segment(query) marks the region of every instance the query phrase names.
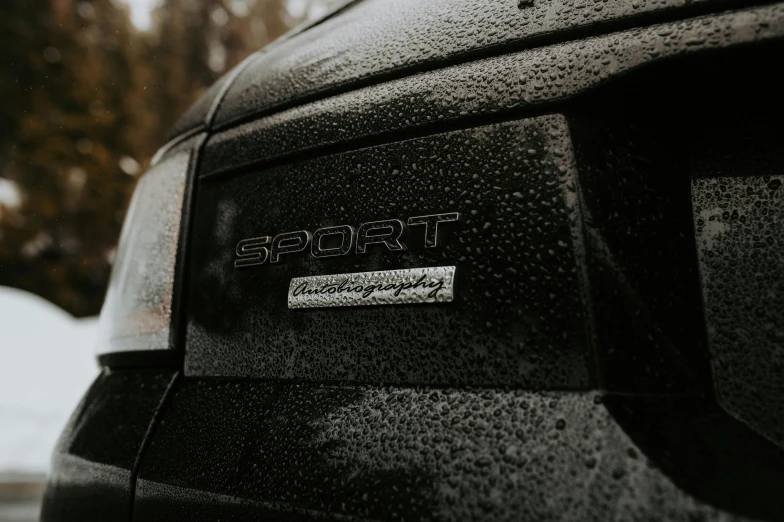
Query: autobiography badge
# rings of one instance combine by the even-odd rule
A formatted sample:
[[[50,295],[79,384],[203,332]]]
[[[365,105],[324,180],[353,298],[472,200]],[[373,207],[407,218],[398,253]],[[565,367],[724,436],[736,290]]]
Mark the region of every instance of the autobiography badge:
[[[288,294],[288,308],[312,308],[427,303],[451,302],[454,298],[454,285],[455,267],[451,266],[339,274],[293,278],[290,283]]]

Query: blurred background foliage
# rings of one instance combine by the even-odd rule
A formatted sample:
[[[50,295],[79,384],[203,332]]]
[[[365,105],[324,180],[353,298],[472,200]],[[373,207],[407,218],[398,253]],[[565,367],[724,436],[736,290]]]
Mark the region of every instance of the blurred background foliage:
[[[0,0],[0,122],[0,284],[25,289],[48,299],[77,317],[95,315],[100,310],[124,213],[137,180],[174,122],[213,82],[242,59],[296,25],[328,9],[329,0],[158,0],[151,12],[149,27],[139,28],[132,24],[129,0]]]

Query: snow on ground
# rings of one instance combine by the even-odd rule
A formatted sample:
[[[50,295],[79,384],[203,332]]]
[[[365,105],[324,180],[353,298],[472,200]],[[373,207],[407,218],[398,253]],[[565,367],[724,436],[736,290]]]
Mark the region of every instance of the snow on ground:
[[[98,372],[94,353],[97,331],[97,318],[77,319],[42,298],[24,291],[0,286],[0,474],[13,471],[34,473],[47,472],[53,447],[64,425]]]

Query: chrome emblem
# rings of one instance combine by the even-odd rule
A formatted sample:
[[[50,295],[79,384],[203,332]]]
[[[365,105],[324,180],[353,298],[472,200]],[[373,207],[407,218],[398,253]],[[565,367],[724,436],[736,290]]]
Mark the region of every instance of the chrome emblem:
[[[404,304],[451,302],[454,298],[454,285],[455,267],[451,266],[435,267],[315,276],[293,278],[290,283],[288,294],[288,308],[312,308]]]

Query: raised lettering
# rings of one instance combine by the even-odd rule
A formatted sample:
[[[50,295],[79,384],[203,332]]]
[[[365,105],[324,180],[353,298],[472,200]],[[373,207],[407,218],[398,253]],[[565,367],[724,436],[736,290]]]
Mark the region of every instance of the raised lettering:
[[[300,231],[289,232],[276,235],[272,241],[270,263],[275,263],[279,262],[280,255],[285,254],[290,254],[302,251],[306,248],[311,239],[312,235],[307,231],[302,230]]]
[[[438,227],[439,223],[450,222],[458,222],[460,218],[460,213],[448,213],[411,217],[408,220],[408,226],[425,226],[425,248],[431,248],[438,246]]]
[[[311,252],[314,257],[319,258],[341,256],[350,252],[354,242],[355,230],[352,226],[346,225],[338,225],[340,226],[326,227],[316,230],[313,234],[311,245]],[[324,237],[340,235],[342,239],[339,247],[329,248],[323,248],[321,244]]]
[[[271,237],[267,236],[245,239],[238,242],[236,249],[236,254],[240,259],[235,260],[234,267],[244,267],[260,265],[266,262],[269,256],[269,249],[263,245],[268,245],[271,241]]]
[[[398,219],[387,220],[364,223],[360,226],[357,232],[356,249],[356,253],[361,254],[366,253],[367,245],[384,243],[390,251],[403,251],[407,249],[400,241],[399,237],[403,234],[404,228],[404,223]]]

